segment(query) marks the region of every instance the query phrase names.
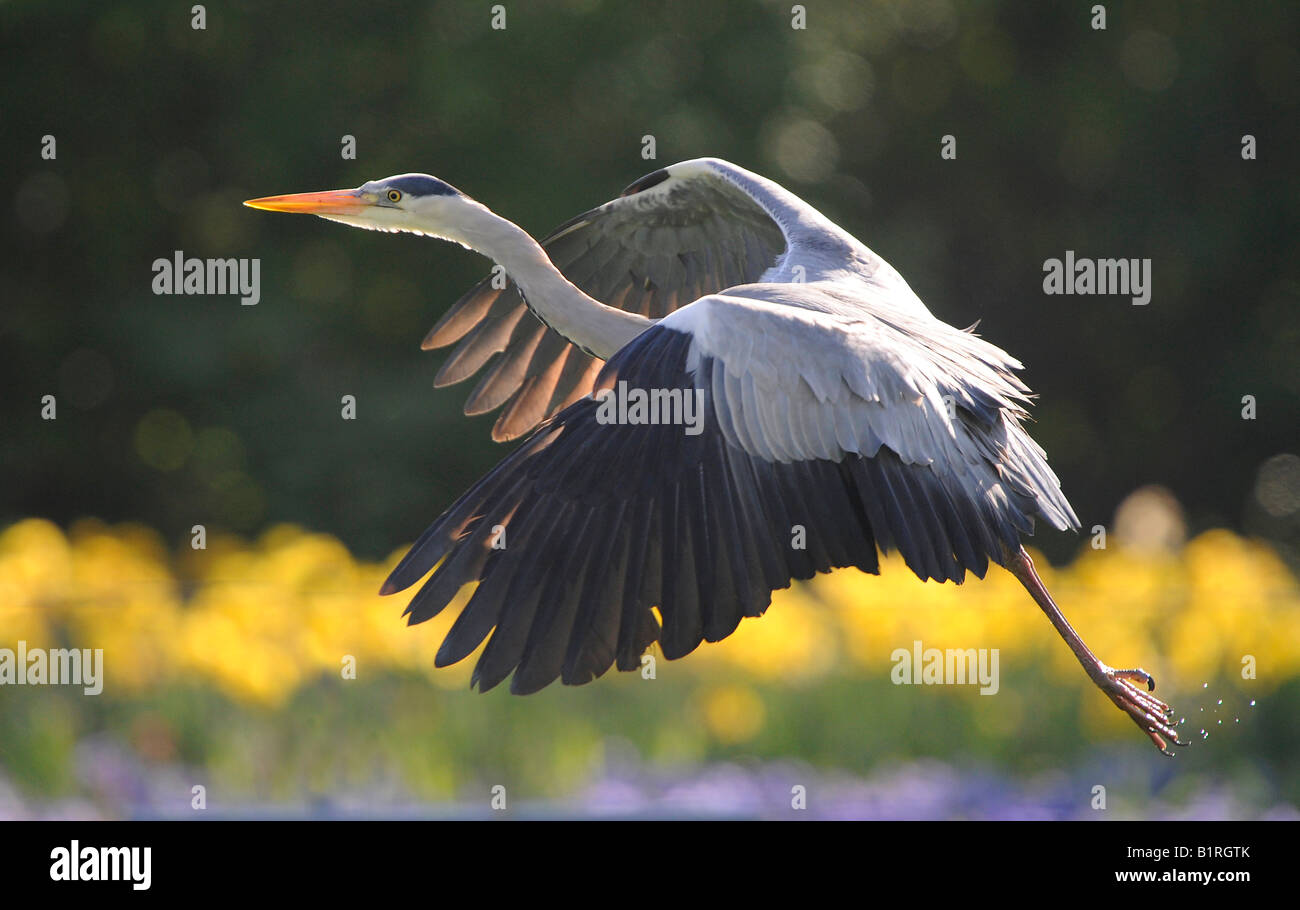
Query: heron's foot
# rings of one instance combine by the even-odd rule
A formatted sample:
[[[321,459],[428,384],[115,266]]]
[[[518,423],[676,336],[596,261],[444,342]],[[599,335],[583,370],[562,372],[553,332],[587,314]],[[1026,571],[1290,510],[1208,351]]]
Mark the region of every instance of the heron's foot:
[[[1171,757],[1175,754],[1169,749],[1168,745],[1185,746],[1187,742],[1180,740],[1177,731],[1173,725],[1173,708],[1149,693],[1155,689],[1155,679],[1142,669],[1114,669],[1100,664],[1094,679],[1105,694],[1141,728],[1162,753]]]

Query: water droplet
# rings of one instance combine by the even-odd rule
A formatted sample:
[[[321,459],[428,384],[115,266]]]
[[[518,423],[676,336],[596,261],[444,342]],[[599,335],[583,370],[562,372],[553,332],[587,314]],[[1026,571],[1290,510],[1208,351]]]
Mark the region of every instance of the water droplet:
[[[1222,720],[1221,718],[1218,722],[1218,725],[1222,725]]]
[[[1185,717],[1180,717],[1179,721],[1179,725],[1185,723]]]
[[[1251,707],[1254,707],[1256,703],[1256,701],[1252,699],[1249,704],[1250,704]]]
[[[1217,704],[1221,706],[1223,704],[1223,700],[1221,699],[1219,699],[1217,703]]]
[[[1208,682],[1204,683],[1203,684],[1203,689],[1208,688]]]

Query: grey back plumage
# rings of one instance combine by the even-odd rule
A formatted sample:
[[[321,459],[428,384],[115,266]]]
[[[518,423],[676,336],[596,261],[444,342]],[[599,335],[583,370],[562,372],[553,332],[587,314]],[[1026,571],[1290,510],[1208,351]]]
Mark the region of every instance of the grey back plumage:
[[[540,242],[554,264],[569,281],[600,302],[657,320],[705,295],[752,283],[806,282],[846,276],[888,291],[898,304],[929,314],[893,268],[815,210],[773,182],[715,158],[671,165],[633,183],[622,195],[561,225]],[[426,350],[456,344],[434,381],[441,388],[483,373],[464,406],[468,416],[503,409],[491,433],[499,441],[517,438],[566,405],[588,393],[601,363],[531,316],[516,283],[487,276],[456,301],[423,341]]]

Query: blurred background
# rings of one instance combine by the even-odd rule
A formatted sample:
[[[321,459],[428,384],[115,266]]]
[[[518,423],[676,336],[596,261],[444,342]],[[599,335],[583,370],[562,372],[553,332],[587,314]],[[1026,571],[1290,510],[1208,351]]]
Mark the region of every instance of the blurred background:
[[[487,816],[492,786],[506,786],[512,814],[789,817],[791,787],[807,787],[808,814],[830,817],[1292,817],[1300,800],[1300,337],[1297,8],[1292,4],[1110,4],[1104,31],[1085,4],[817,1],[796,30],[788,3],[720,1],[629,5],[579,0],[505,4],[506,29],[493,30],[490,3],[316,3],[310,12],[253,3],[208,4],[202,30],[187,3],[0,3],[3,184],[0,439],[0,646],[105,648],[105,692],[0,686],[0,816],[189,816],[196,784],[215,814]],[[351,186],[401,171],[433,172],[539,236],[663,164],[705,155],[727,158],[782,182],[891,261],[940,319],[967,326],[1019,357],[1040,400],[1033,425],[1087,531],[1102,524],[1108,539],[1045,532],[1033,540],[1064,610],[1105,661],[1152,670],[1195,744],[1168,762],[1094,689],[1025,593],[1001,569],[959,588],[922,583],[892,559],[879,579],[844,570],[777,594],[768,616],[645,679],[635,673],[522,698],[468,691],[469,662],[435,673],[431,659],[453,615],[407,630],[400,601],[374,595],[389,566],[422,529],[509,449],[488,440],[493,416],[461,416],[469,386],[432,390],[444,354],[418,351],[422,335],[490,263],[452,245],[258,213],[239,205],[253,196]],[[891,685],[889,653],[918,639],[928,647],[1000,648],[1001,690]],[[261,303],[243,307],[236,296],[154,296],[151,263],[179,249],[187,256],[261,259]],[[1152,301],[1043,294],[1043,262],[1069,250],[1081,256],[1152,259]],[[357,419],[340,420],[341,396],[356,396]],[[343,654],[357,658],[357,680],[339,678]],[[207,528],[207,549],[190,549],[193,525]],[[957,159],[940,159],[942,136],[956,137]],[[56,396],[57,420],[41,419],[44,395]],[[1092,807],[1094,786],[1107,787],[1108,809]],[[341,157],[343,136],[355,136],[356,160]]]

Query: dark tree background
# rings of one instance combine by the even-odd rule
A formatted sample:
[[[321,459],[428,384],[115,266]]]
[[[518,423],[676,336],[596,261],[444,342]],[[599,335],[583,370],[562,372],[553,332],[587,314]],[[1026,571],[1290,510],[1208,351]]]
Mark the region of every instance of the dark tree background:
[[[1033,432],[1048,451],[1085,526],[1110,522],[1117,504],[1140,484],[1162,483],[1183,503],[1191,531],[1224,524],[1294,546],[1300,509],[1300,320],[1297,235],[1298,10],[1294,4],[1109,3],[1106,30],[1092,29],[1091,3],[808,2],[806,30],[792,29],[789,2],[617,3],[507,3],[507,29],[493,30],[488,2],[269,4],[208,2],[204,31],[191,28],[191,3],[0,5],[3,189],[0,336],[3,493],[0,526],[24,516],[145,521],[179,544],[195,522],[247,534],[286,520],[338,535],[361,556],[382,557],[406,542],[505,451],[487,440],[493,416],[466,419],[459,412],[470,385],[434,392],[431,381],[444,355],[417,350],[424,332],[489,263],[450,245],[256,212],[239,205],[252,196],[340,187],[407,170],[435,173],[536,234],[617,194],[628,182],[665,163],[708,154],[777,178],[895,264],[938,317],[979,332],[1026,363],[1025,378],[1041,396]],[[261,258],[262,302],[245,308],[235,296],[154,296],[151,263],[178,250],[189,256]],[[1086,257],[1151,258],[1154,293],[1144,308],[1123,297],[1045,296],[1042,263],[1069,250]],[[1075,536],[1051,534],[1036,542],[1059,559],[1079,545]],[[356,395],[358,420],[340,420],[341,395]],[[41,396],[56,395],[58,420],[40,420]],[[944,134],[957,138],[957,160],[940,159]],[[356,136],[357,160],[341,159],[342,136]],[[1242,420],[1243,395],[1256,397],[1258,419]],[[42,136],[56,137],[57,159],[41,159]],[[1242,160],[1243,134],[1257,140],[1257,160]],[[645,135],[655,137],[657,160],[641,158]]]

